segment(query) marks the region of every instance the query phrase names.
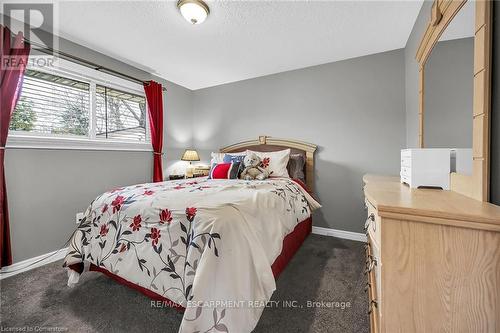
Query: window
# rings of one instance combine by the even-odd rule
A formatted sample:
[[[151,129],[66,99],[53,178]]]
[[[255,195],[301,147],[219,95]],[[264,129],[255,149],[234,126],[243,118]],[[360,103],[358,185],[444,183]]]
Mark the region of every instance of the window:
[[[27,70],[25,74],[22,92],[12,116],[9,128],[9,130],[39,133],[44,134],[88,136],[89,132],[90,98],[90,84],[63,77],[32,70]]]
[[[147,120],[147,105],[142,86],[123,79],[76,64],[61,60],[57,68],[28,68],[25,74],[23,88],[9,125],[9,133],[7,145],[13,147],[76,149],[133,150],[151,150]]]

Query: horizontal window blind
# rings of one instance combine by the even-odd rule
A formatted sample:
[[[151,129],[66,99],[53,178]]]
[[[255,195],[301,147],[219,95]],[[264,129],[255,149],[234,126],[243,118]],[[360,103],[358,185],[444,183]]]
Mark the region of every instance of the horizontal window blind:
[[[14,133],[31,132],[36,135],[53,137],[70,136],[90,139],[144,143],[149,142],[149,135],[147,129],[147,110],[145,97],[139,93],[133,93],[115,88],[111,82],[110,86],[98,84],[98,79],[91,78],[86,82],[73,79],[70,73],[67,78],[62,74],[31,69],[26,69],[23,86],[18,103],[13,113],[9,127]]]
[[[117,140],[128,140],[144,142],[148,140],[146,128],[146,99],[142,96],[122,91],[101,85],[96,85],[96,138],[105,138]]]
[[[89,132],[90,98],[90,87],[89,83],[83,82],[60,76],[46,73],[34,70],[26,70],[24,81],[20,97],[12,116],[9,128],[16,131],[34,132],[44,134],[88,136]]]

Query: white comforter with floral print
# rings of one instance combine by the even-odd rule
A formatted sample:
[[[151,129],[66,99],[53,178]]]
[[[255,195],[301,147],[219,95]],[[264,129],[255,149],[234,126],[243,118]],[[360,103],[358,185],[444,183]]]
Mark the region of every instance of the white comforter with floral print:
[[[251,332],[257,324],[265,305],[275,289],[275,280],[270,266],[280,253],[284,237],[293,230],[296,225],[310,216],[312,210],[321,207],[301,186],[289,179],[280,178],[261,181],[223,180],[210,180],[202,178],[195,181],[185,180],[146,184],[116,189],[105,193],[95,199],[88,208],[82,221],[72,239],[65,261],[65,266],[86,260],[140,286],[148,289],[169,299],[186,308],[179,332]]]

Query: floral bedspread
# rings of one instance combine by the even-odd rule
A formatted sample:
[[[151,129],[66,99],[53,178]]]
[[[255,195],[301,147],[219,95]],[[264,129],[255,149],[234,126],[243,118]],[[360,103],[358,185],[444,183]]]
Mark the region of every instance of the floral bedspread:
[[[303,188],[290,179],[280,178],[257,181],[229,180],[210,180],[202,178],[194,181],[184,180],[145,184],[115,189],[99,196],[92,202],[71,241],[65,261],[65,266],[88,261],[140,286],[163,296],[186,308],[179,332],[251,332],[255,327],[266,304],[275,289],[275,280],[270,267],[281,251],[283,238],[300,222],[309,217],[312,210],[321,207]]]

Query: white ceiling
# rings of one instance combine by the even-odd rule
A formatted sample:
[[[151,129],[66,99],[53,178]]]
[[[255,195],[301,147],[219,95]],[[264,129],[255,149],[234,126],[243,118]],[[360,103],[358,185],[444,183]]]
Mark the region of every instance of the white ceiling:
[[[194,26],[185,21],[178,11],[174,1],[60,1],[59,6],[59,35],[138,67],[152,72],[166,79],[193,90],[275,73],[386,51],[404,47],[423,1],[207,1],[211,11],[210,15],[203,24]]]

